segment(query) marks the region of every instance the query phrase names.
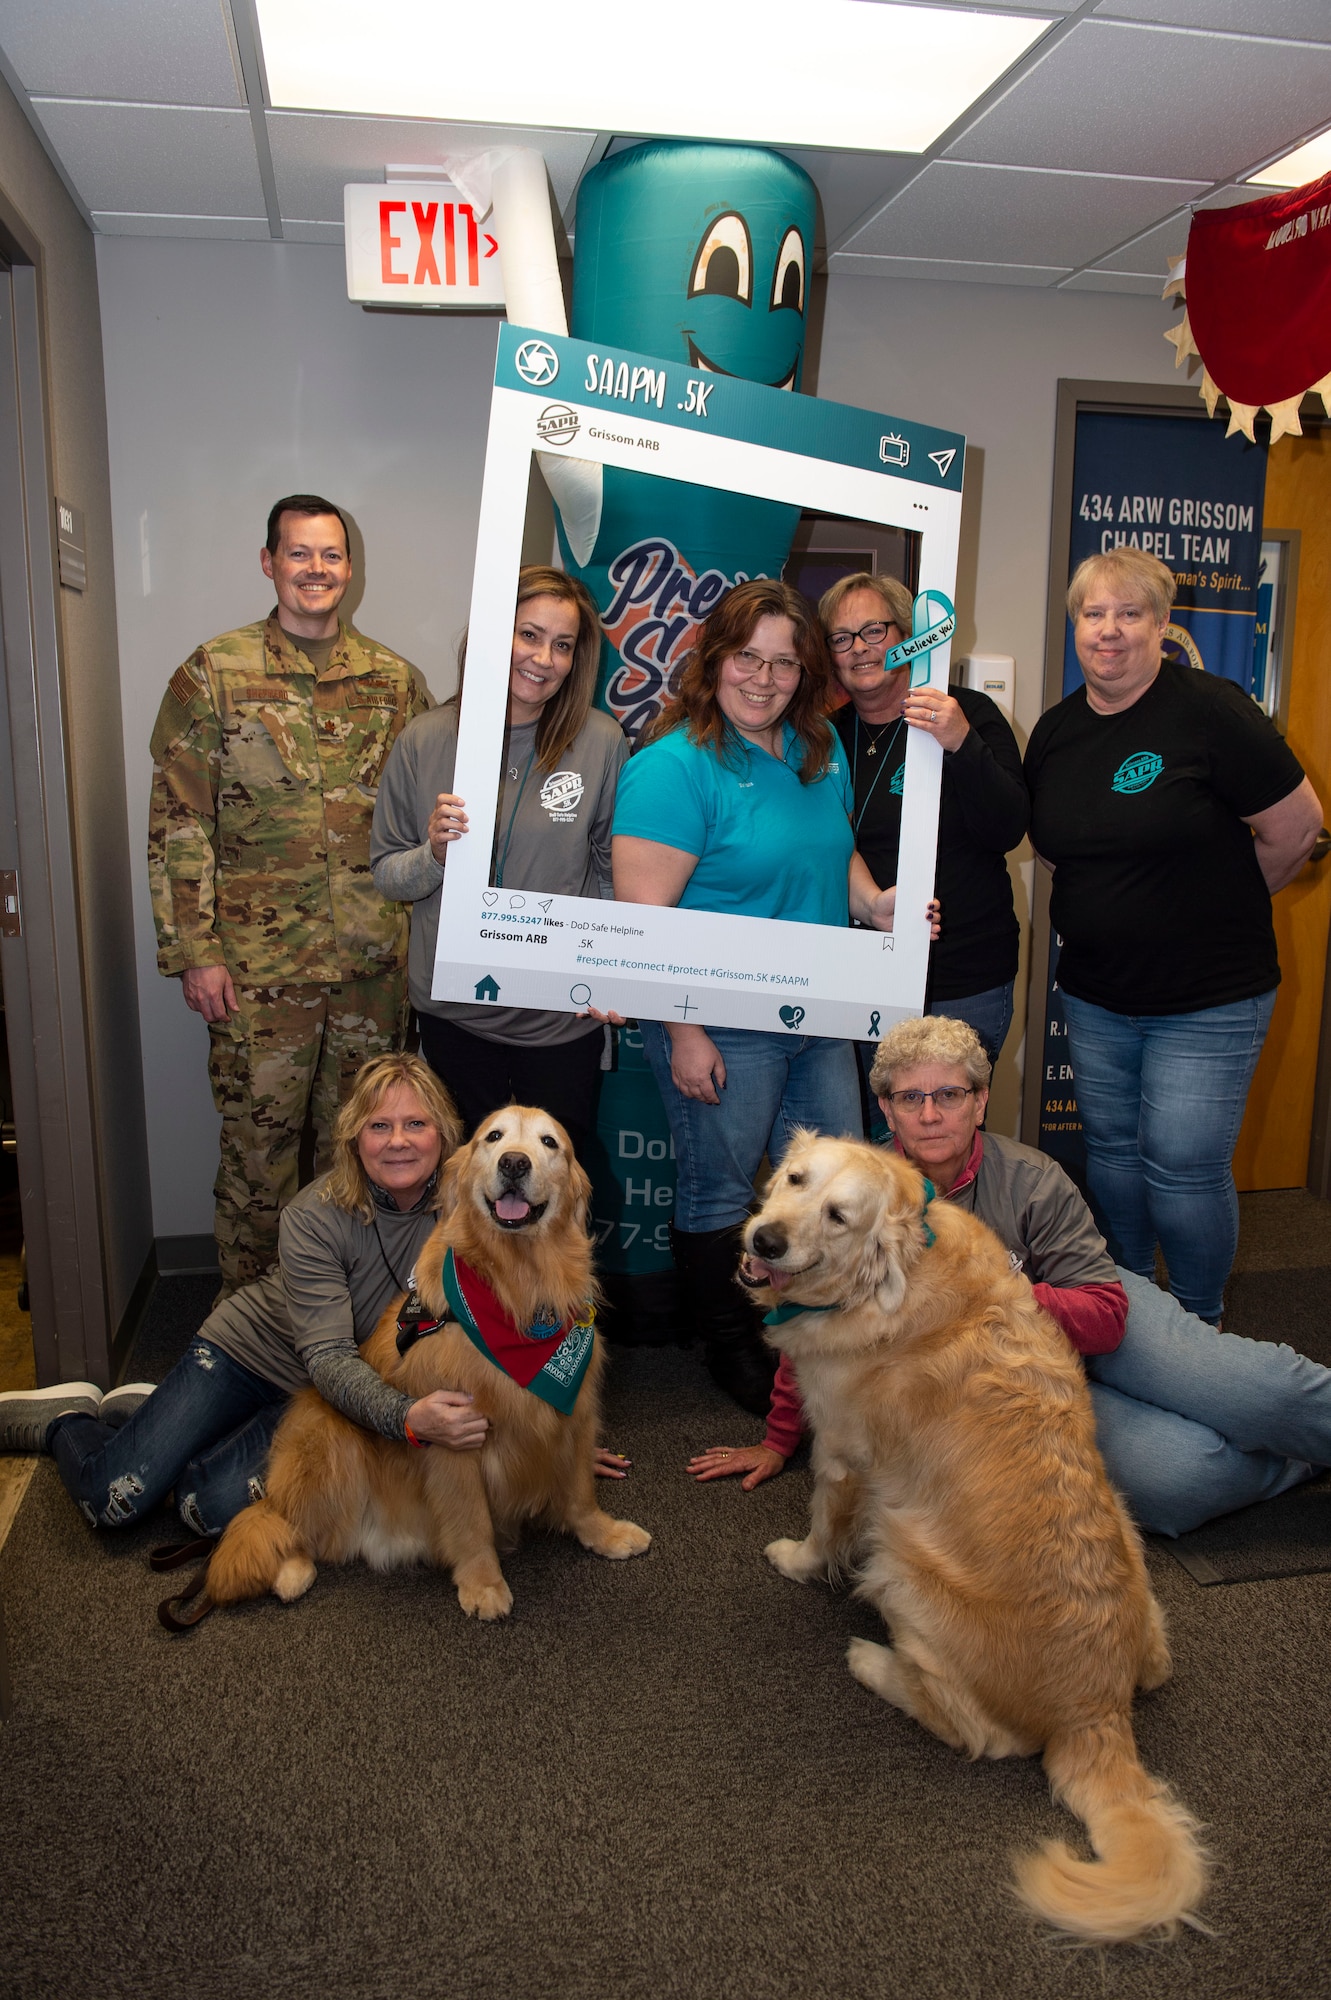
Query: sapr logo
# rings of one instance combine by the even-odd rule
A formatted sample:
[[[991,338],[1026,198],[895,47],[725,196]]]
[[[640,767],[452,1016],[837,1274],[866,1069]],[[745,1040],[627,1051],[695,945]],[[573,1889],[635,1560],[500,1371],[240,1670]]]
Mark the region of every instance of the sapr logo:
[[[584,794],[584,781],[581,773],[570,770],[561,770],[550,775],[541,787],[540,802],[554,821],[563,823],[576,819],[576,809]]]
[[[1143,751],[1126,758],[1116,772],[1111,782],[1111,790],[1121,794],[1134,794],[1146,790],[1153,784],[1163,768],[1163,759],[1158,753]]]
[[[543,442],[549,445],[561,446],[570,442],[578,433],[580,425],[577,413],[568,405],[547,405],[537,420],[536,429]]]
[[[545,340],[530,339],[521,343],[515,354],[514,365],[524,380],[534,386],[543,386],[553,381],[559,373],[559,362],[557,354]]]

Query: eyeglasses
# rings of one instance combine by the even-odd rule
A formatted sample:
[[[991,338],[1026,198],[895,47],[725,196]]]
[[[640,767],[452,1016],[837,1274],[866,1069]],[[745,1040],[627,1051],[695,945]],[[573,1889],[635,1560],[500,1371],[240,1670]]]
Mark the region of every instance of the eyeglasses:
[[[729,656],[745,675],[755,674],[763,665],[769,666],[775,679],[786,679],[799,676],[802,671],[800,660],[785,654],[767,658],[749,649],[743,649]]]
[[[888,1100],[896,1109],[915,1113],[920,1111],[927,1100],[932,1100],[937,1110],[943,1113],[953,1113],[959,1110],[966,1099],[975,1094],[975,1087],[946,1086],[934,1091],[908,1090],[888,1093]]]
[[[873,621],[863,626],[856,631],[838,630],[828,634],[828,647],[835,653],[848,652],[858,639],[871,646],[876,646],[884,641],[890,631],[895,630],[900,634],[900,627],[893,622]]]

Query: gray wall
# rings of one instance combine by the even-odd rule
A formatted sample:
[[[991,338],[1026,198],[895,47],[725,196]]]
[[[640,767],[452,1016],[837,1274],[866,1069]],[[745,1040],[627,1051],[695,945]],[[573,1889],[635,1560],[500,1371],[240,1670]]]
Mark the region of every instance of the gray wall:
[[[57,592],[86,1012],[110,1321],[113,1332],[145,1261],[152,1239],[126,807],[104,384],[94,240],[7,87],[0,83],[0,200],[41,252],[49,436],[55,491],[85,513],[88,578],[86,593]]]
[[[256,557],[267,505],[282,491],[310,486],[346,503],[363,534],[367,561],[357,623],[417,661],[437,693],[451,685],[451,650],[466,615],[495,332],[492,319],[365,314],[346,300],[342,252],[320,246],[100,238],[98,248],[110,431],[123,702],[155,1227],[159,1235],[208,1231],[216,1128],[205,1081],[205,1031],[155,969],[143,867],[150,726],[169,672],[203,637],[260,614],[270,603]],[[971,442],[959,593],[960,645],[1012,653],[1018,662],[1018,716],[1024,738],[1040,709],[1056,382],[1059,377],[1170,380],[1166,309],[1152,299],[855,278],[828,281],[816,384],[820,395],[964,431]],[[1009,1055],[995,1097],[997,1128],[1016,1130],[1020,1070]]]

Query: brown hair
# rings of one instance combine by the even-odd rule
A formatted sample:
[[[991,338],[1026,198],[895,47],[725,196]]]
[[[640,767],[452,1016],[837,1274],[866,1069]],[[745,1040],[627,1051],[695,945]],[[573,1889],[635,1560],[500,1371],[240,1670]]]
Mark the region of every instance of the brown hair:
[[[1166,622],[1177,592],[1176,578],[1166,564],[1154,555],[1130,546],[1123,546],[1087,557],[1079,564],[1070,581],[1066,598],[1068,614],[1075,622],[1088,595],[1103,580],[1131,592],[1149,607],[1157,623]]]
[[[933,1064],[962,1067],[972,1089],[988,1088],[993,1067],[974,1029],[963,1021],[943,1015],[905,1018],[894,1025],[879,1044],[870,1073],[870,1087],[876,1097],[890,1095],[895,1075],[905,1070]]]
[[[897,625],[904,637],[910,636],[913,625],[914,601],[908,588],[897,578],[858,572],[839,579],[825,592],[819,602],[818,613],[825,632],[831,631],[846,597],[856,590],[867,590],[877,595],[884,607],[887,621]]]
[[[734,745],[736,734],[717,701],[722,664],[748,644],[759,621],[766,616],[788,617],[795,630],[795,651],[803,672],[781,720],[790,722],[805,751],[798,775],[804,785],[821,778],[831,754],[832,734],[825,719],[830,665],[823,633],[806,598],[781,580],[759,578],[736,586],[722,598],[700,627],[693,648],[685,662],[677,694],[643,736],[646,743],[682,726],[695,745],[712,745],[722,757]]]
[[[571,670],[556,694],[544,705],[537,724],[536,745],[538,768],[550,772],[584,726],[595,694],[602,634],[597,607],[590,592],[580,579],[549,565],[527,565],[519,571],[514,623],[523,603],[536,596],[547,595],[574,606],[579,614],[579,627]],[[465,631],[458,647],[458,688],[449,700],[460,701],[467,657],[468,637]]]
[[[320,1198],[367,1223],[373,1219],[374,1205],[368,1177],[355,1142],[390,1091],[400,1084],[410,1088],[441,1137],[440,1167],[457,1147],[462,1137],[462,1123],[443,1084],[420,1056],[405,1052],[372,1057],[360,1068],[346,1102],[340,1108],[334,1125],[333,1164],[320,1190]],[[432,1211],[440,1208],[443,1197],[443,1180],[441,1174],[429,1204]]]

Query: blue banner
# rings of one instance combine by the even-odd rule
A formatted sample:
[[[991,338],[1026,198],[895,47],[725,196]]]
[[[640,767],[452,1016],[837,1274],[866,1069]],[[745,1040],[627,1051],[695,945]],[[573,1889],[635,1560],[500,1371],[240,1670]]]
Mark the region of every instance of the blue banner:
[[[1082,411],[1077,418],[1069,575],[1083,558],[1127,544],[1158,556],[1174,572],[1178,590],[1164,644],[1165,655],[1229,679],[1251,693],[1267,448],[1238,437],[1226,440],[1222,426],[1211,418]],[[1065,642],[1063,691],[1066,696],[1083,683],[1069,626]]]

